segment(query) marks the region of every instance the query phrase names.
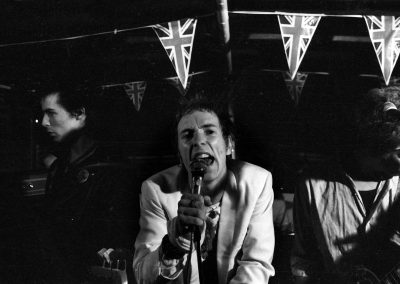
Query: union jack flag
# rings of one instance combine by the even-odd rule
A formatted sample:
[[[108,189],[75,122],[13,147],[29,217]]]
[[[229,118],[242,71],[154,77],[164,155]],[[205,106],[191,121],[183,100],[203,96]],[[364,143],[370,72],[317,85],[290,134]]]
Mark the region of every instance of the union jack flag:
[[[296,73],[295,77],[292,79],[290,72],[283,72],[283,76],[289,93],[295,104],[297,106],[300,100],[300,97],[307,78],[308,74],[304,73],[300,73],[300,72]]]
[[[364,18],[366,22],[371,40],[379,62],[381,69],[386,85],[388,85],[390,80],[391,75],[397,61],[399,55],[400,49],[400,17],[388,16],[365,16]]]
[[[159,24],[153,27],[153,28],[167,53],[177,73],[179,79],[184,89],[186,89],[191,58],[192,49],[197,19],[189,19],[169,22],[166,24]]]
[[[293,80],[296,73],[304,56],[313,36],[318,25],[321,17],[319,16],[309,16],[287,15],[278,15],[278,17],[285,53],[287,60],[289,68],[290,75]]]
[[[139,82],[135,82],[125,83],[124,86],[125,91],[128,96],[132,101],[136,110],[139,111],[141,106],[142,101],[143,99],[147,84],[146,81],[137,81]]]
[[[181,95],[185,96],[187,93],[190,87],[190,83],[191,83],[192,76],[188,76],[186,88],[184,88],[180,82],[179,78],[177,77],[168,78],[167,80],[181,93]]]

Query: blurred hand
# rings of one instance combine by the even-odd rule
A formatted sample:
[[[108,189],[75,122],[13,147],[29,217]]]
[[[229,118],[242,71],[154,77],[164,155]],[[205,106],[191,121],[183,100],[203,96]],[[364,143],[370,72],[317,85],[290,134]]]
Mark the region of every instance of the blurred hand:
[[[178,204],[177,228],[176,229],[178,235],[187,238],[185,239],[190,239],[190,233],[193,228],[198,227],[201,232],[205,224],[206,218],[206,207],[211,205],[211,200],[209,196],[203,196],[196,194],[184,193],[181,198]]]
[[[101,259],[111,266],[112,266],[119,269],[123,269],[125,268],[121,267],[122,263],[130,262],[131,258],[131,253],[126,249],[118,248],[114,249],[110,248],[109,249],[103,248],[97,252]]]

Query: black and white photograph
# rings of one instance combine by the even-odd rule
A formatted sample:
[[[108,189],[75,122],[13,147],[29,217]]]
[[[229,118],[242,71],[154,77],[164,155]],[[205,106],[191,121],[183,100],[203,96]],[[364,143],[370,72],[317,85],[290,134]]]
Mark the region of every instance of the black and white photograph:
[[[400,283],[400,62],[400,2],[396,0],[113,0],[3,0],[0,4],[0,283],[13,284],[345,284]]]

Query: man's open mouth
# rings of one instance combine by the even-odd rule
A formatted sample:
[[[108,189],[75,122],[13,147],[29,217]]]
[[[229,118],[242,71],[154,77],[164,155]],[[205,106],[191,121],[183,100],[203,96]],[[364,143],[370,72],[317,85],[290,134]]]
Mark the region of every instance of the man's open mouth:
[[[215,158],[209,154],[207,153],[199,153],[195,154],[192,160],[192,162],[196,161],[201,162],[208,166],[209,166],[214,162]]]
[[[190,163],[190,170],[194,178],[195,176],[200,177],[204,176],[205,172],[206,172],[208,167],[213,163],[214,159],[210,154],[206,153],[196,153]]]

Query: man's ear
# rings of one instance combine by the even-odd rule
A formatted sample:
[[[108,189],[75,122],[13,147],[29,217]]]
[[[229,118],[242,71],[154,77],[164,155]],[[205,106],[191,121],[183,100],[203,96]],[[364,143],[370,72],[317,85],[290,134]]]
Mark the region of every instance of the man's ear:
[[[71,114],[75,117],[75,118],[79,120],[81,119],[85,119],[86,117],[86,110],[83,106],[82,108],[78,109]]]
[[[73,112],[73,116],[78,120],[85,121],[86,119],[86,111],[84,107],[81,108]]]

